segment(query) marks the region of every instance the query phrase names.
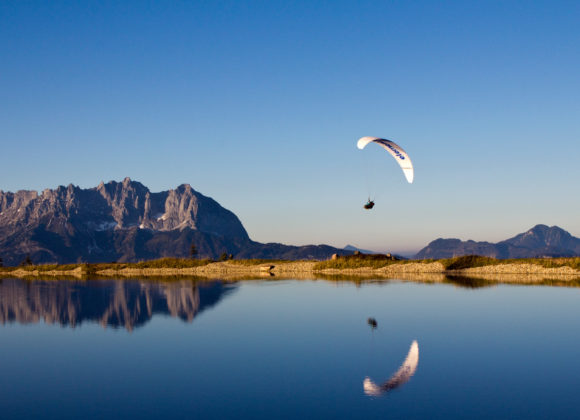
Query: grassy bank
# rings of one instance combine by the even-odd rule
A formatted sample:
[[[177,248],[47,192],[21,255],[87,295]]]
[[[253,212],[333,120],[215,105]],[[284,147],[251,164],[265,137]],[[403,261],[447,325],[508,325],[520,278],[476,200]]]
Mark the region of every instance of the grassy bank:
[[[203,276],[224,275],[231,273],[251,275],[263,271],[264,266],[272,266],[267,269],[275,274],[311,276],[316,273],[329,274],[350,274],[371,276],[378,275],[413,273],[447,273],[474,272],[490,274],[539,274],[543,273],[554,274],[554,270],[565,275],[580,275],[580,258],[532,258],[503,260],[472,255],[438,260],[398,260],[388,255],[360,255],[343,256],[325,261],[296,261],[257,259],[216,261],[207,259],[165,258],[134,263],[54,264],[32,265],[0,268],[0,274],[20,276],[60,275],[89,276],[140,275],[149,276],[199,275]]]
[[[228,262],[235,265],[248,266],[256,266],[269,264],[272,265],[283,264],[293,262],[288,260],[266,259],[241,259],[239,260],[228,260]]]
[[[142,269],[159,269],[166,268],[170,269],[191,268],[205,266],[215,261],[207,259],[163,258],[159,259],[144,261],[133,263],[91,263],[69,264],[51,264],[27,265],[12,267],[4,267],[0,268],[0,272],[9,273],[14,271],[41,272],[59,272],[57,271],[68,272],[79,270],[85,274],[89,274],[105,270]]]
[[[446,270],[457,270],[487,266],[511,264],[531,264],[540,266],[546,268],[552,268],[569,267],[578,270],[580,269],[580,257],[570,258],[533,258],[511,259],[498,259],[473,255],[465,256],[439,260],[438,261],[442,263]]]
[[[569,267],[576,270],[580,270],[580,257],[570,258],[533,258],[511,259],[501,259],[472,255],[437,260],[433,259],[423,260],[394,260],[385,256],[377,255],[362,255],[342,256],[335,259],[318,262],[314,267],[315,270],[335,269],[352,269],[367,268],[378,269],[397,264],[421,263],[426,264],[436,262],[441,263],[445,270],[461,270],[480,267],[510,264],[531,264],[540,266],[544,268],[552,268]]]

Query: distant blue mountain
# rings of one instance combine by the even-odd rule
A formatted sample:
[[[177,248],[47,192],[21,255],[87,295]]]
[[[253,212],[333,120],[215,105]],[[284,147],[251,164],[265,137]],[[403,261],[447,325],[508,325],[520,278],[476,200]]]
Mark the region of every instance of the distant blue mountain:
[[[343,248],[343,250],[349,253],[352,253],[357,251],[361,253],[361,254],[376,255],[386,255],[390,257],[392,256],[393,257],[398,260],[407,260],[408,258],[404,256],[395,254],[388,253],[388,254],[379,253],[374,251],[367,250],[358,248],[351,245],[348,245]]]
[[[497,243],[469,241],[462,241],[458,239],[446,239],[440,238],[433,241],[415,255],[415,259],[433,259],[448,258],[466,255],[479,255],[502,259],[517,258],[556,257],[567,257],[580,256],[580,239],[573,236],[568,232],[557,226],[550,227],[540,224],[525,232],[517,235],[512,238]]]
[[[375,254],[376,252],[359,248],[356,247],[352,245],[348,245],[343,248],[343,249],[350,252],[359,251],[360,253],[367,254]]]

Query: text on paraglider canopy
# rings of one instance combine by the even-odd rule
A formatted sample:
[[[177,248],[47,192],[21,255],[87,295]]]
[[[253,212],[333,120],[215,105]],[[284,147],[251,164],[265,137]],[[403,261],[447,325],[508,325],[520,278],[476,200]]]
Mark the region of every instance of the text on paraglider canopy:
[[[406,159],[405,158],[405,156],[398,150],[394,147],[388,142],[384,141],[376,141],[379,142],[390,149],[396,156],[402,160]]]

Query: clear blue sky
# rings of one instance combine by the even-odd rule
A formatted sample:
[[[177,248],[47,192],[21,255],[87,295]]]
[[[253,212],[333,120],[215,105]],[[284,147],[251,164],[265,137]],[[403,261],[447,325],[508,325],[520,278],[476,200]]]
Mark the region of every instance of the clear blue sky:
[[[186,182],[237,214],[254,240],[292,244],[325,243],[341,247],[349,243],[376,251],[414,252],[438,237],[499,241],[540,223],[558,225],[580,237],[580,23],[579,1],[379,1],[375,2],[181,1],[0,1],[0,190],[52,188],[71,183],[86,188],[128,176],[159,192]],[[356,150],[356,139],[368,135],[395,139],[408,151],[416,168],[414,185],[407,184],[395,163],[377,149]],[[370,192],[377,199],[376,209],[367,213],[361,208]]]

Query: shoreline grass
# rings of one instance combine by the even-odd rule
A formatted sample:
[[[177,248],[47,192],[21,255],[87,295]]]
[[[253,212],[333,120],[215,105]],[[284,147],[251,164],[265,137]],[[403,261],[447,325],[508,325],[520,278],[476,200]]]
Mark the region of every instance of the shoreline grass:
[[[20,270],[33,272],[34,271],[44,272],[53,271],[72,271],[80,269],[84,272],[90,273],[105,270],[142,269],[147,269],[151,268],[156,269],[166,268],[170,269],[191,268],[204,266],[216,261],[207,259],[167,258],[161,258],[159,259],[149,260],[132,263],[118,263],[114,262],[108,263],[87,263],[65,264],[49,264],[29,265],[6,267],[0,267],[0,273],[7,273]]]
[[[556,258],[530,258],[508,259],[499,259],[474,255],[468,255],[466,256],[456,257],[448,259],[434,260],[442,263],[446,270],[457,270],[487,266],[511,264],[531,264],[538,265],[545,268],[552,268],[569,267],[573,269],[580,270],[580,257]]]
[[[233,259],[231,260],[227,260],[227,262],[235,265],[250,266],[255,266],[269,264],[273,265],[278,264],[282,264],[295,262],[299,262],[301,260],[292,260],[270,259]]]
[[[408,260],[399,260],[387,255],[377,254],[360,254],[358,255],[340,256],[336,258],[322,261],[302,261],[271,259],[250,259],[228,260],[223,263],[237,266],[251,268],[269,264],[275,266],[304,262],[312,262],[311,271],[321,271],[331,269],[339,270],[360,269],[369,269],[374,270],[396,265],[441,263],[444,271],[455,271],[473,268],[512,264],[517,265],[531,264],[548,269],[555,269],[565,267],[580,271],[580,257],[558,258],[536,258],[502,259],[473,255],[442,259]],[[105,270],[114,271],[120,271],[126,269],[171,269],[175,270],[202,267],[219,261],[208,259],[161,258],[131,263],[87,263],[65,264],[47,264],[4,267],[0,267],[0,273],[8,274],[15,271],[36,272],[79,272],[84,275],[91,275]]]
[[[556,258],[532,258],[510,259],[499,259],[488,257],[475,255],[471,255],[442,259],[406,260],[394,260],[385,256],[360,254],[351,256],[339,256],[338,258],[319,262],[314,266],[314,270],[335,269],[352,269],[367,268],[378,269],[397,264],[408,264],[413,263],[426,264],[438,262],[442,264],[445,270],[461,270],[488,266],[512,264],[521,265],[528,264],[532,264],[540,266],[544,268],[552,268],[569,267],[576,270],[580,270],[580,257]]]

